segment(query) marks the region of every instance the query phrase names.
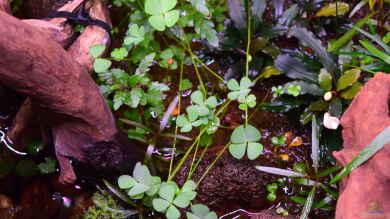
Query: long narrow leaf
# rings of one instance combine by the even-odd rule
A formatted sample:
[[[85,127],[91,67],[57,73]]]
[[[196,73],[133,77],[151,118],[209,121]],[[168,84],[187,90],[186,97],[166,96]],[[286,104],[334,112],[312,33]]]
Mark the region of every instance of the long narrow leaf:
[[[362,40],[358,41],[374,56],[380,59],[388,64],[390,64],[390,55],[389,55],[378,49],[372,44],[370,42]]]
[[[267,1],[265,0],[255,0],[257,1],[253,1],[252,10],[252,14],[256,16],[259,20],[262,20],[263,14],[265,10],[267,5]]]
[[[316,117],[317,116],[313,115],[312,120],[312,146],[311,157],[313,162],[313,166],[317,175],[318,172],[319,164],[320,149],[319,148],[319,127],[317,123]]]
[[[314,197],[316,189],[316,186],[313,186],[313,187],[309,194],[307,198],[303,209],[301,214],[300,219],[307,219],[308,216],[310,212],[314,201]]]
[[[277,168],[264,166],[255,166],[255,168],[261,171],[273,174],[278,175],[289,177],[305,177],[305,175],[301,173],[284,169]]]
[[[245,11],[243,5],[240,0],[228,0],[228,4],[229,12],[228,12],[230,17],[234,22],[234,23],[237,28],[242,29],[246,27]]]
[[[358,32],[356,29],[352,28],[350,30],[345,33],[345,34],[335,41],[329,44],[328,51],[329,52],[334,52],[338,50],[349,42]],[[357,22],[354,26],[355,27],[361,28],[362,27],[370,20],[370,18],[376,14],[376,12],[375,12],[368,15]]]
[[[368,160],[387,144],[390,142],[390,126],[387,126],[381,133],[377,135],[371,143],[362,151],[349,163],[344,167],[342,171],[333,178],[329,183],[330,184],[336,183],[337,182],[343,178],[343,177],[348,175],[352,171]]]
[[[334,73],[336,66],[331,56],[327,51],[325,47],[323,46],[321,41],[315,37],[313,33],[308,30],[304,28],[298,27],[296,27],[291,30],[291,34],[297,38],[304,45],[314,50],[315,53],[320,60],[323,65],[328,71],[330,73]]]
[[[390,54],[390,48],[387,44],[383,42],[381,38],[376,35],[373,35],[367,32],[360,28],[356,27],[354,27],[354,28],[367,37],[375,42],[383,48],[386,52]]]

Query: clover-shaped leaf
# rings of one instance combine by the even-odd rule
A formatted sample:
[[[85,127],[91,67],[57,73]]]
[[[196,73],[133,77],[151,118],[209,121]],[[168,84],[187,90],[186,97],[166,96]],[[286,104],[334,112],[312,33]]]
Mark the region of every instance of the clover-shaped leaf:
[[[218,218],[215,212],[210,212],[209,208],[206,206],[201,204],[191,205],[191,211],[193,212],[187,212],[187,218],[190,219],[216,219]]]
[[[176,122],[177,126],[181,127],[181,132],[188,132],[192,130],[192,123],[186,118],[187,117],[183,115],[179,115],[176,120]]]
[[[143,26],[139,26],[136,24],[132,24],[129,28],[127,32],[127,35],[124,40],[124,44],[129,46],[132,45],[137,45],[143,41],[145,36],[145,31]]]
[[[164,31],[166,27],[171,27],[178,21],[179,17],[179,11],[177,10],[172,10],[176,5],[177,4],[177,0],[146,0],[145,3],[145,11],[146,13],[152,15],[149,19],[149,23],[151,24],[153,28],[160,31]]]
[[[256,141],[260,140],[261,136],[260,132],[254,127],[250,125],[245,126],[241,125],[234,130],[231,136],[231,143],[229,146],[229,150],[233,157],[240,159],[245,155],[245,152],[247,152],[248,157],[251,161],[255,159],[260,155],[263,150],[263,145],[259,143],[256,143]]]
[[[198,90],[194,92],[191,95],[191,100],[193,103],[201,105],[204,104],[204,99],[203,95],[201,91]]]
[[[253,84],[249,78],[247,77],[243,77],[240,81],[239,85],[238,83],[235,79],[231,79],[228,83],[228,88],[232,91],[228,93],[228,98],[232,100],[236,100],[240,103],[246,104],[247,97],[251,90],[250,89],[250,88]],[[248,106],[241,106],[241,108],[245,109]],[[250,99],[253,99],[253,97],[250,97]],[[252,101],[251,104],[252,105],[253,105]]]
[[[119,188],[124,189],[128,189],[132,187],[137,183],[135,179],[132,177],[128,175],[123,175],[118,178],[118,182]]]

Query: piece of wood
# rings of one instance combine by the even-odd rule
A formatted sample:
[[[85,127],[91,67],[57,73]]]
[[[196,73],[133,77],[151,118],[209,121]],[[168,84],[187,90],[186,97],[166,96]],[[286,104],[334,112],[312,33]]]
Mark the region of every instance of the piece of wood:
[[[136,162],[140,158],[139,154],[131,153],[134,148],[130,145],[126,145],[119,137],[119,133],[115,126],[115,120],[110,110],[99,91],[98,87],[89,75],[88,71],[80,66],[60,45],[50,39],[35,28],[1,11],[0,14],[0,53],[5,55],[0,60],[0,83],[18,92],[31,97],[33,101],[39,105],[41,112],[52,132],[56,154],[60,164],[61,170],[60,179],[64,182],[73,182],[76,178],[69,158],[90,164],[95,168],[114,168]]]

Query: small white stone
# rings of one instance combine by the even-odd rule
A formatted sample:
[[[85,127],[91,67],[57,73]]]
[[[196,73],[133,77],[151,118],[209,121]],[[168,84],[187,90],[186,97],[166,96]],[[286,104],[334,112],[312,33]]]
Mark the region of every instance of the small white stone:
[[[330,113],[326,112],[324,115],[323,123],[326,128],[336,130],[340,124],[340,120],[336,117],[331,116]]]
[[[325,93],[323,97],[325,101],[330,101],[332,99],[333,95],[331,91],[329,91]]]

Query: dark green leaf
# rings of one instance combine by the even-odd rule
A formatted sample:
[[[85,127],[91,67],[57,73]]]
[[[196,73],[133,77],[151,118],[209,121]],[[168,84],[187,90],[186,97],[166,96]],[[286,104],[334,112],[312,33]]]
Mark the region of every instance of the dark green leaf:
[[[303,62],[296,58],[294,58],[288,55],[279,55],[275,61],[275,65],[277,69],[281,72],[285,74],[290,78],[294,79],[298,79],[307,80],[311,82],[316,82],[318,77],[315,73],[308,71],[303,63]]]

